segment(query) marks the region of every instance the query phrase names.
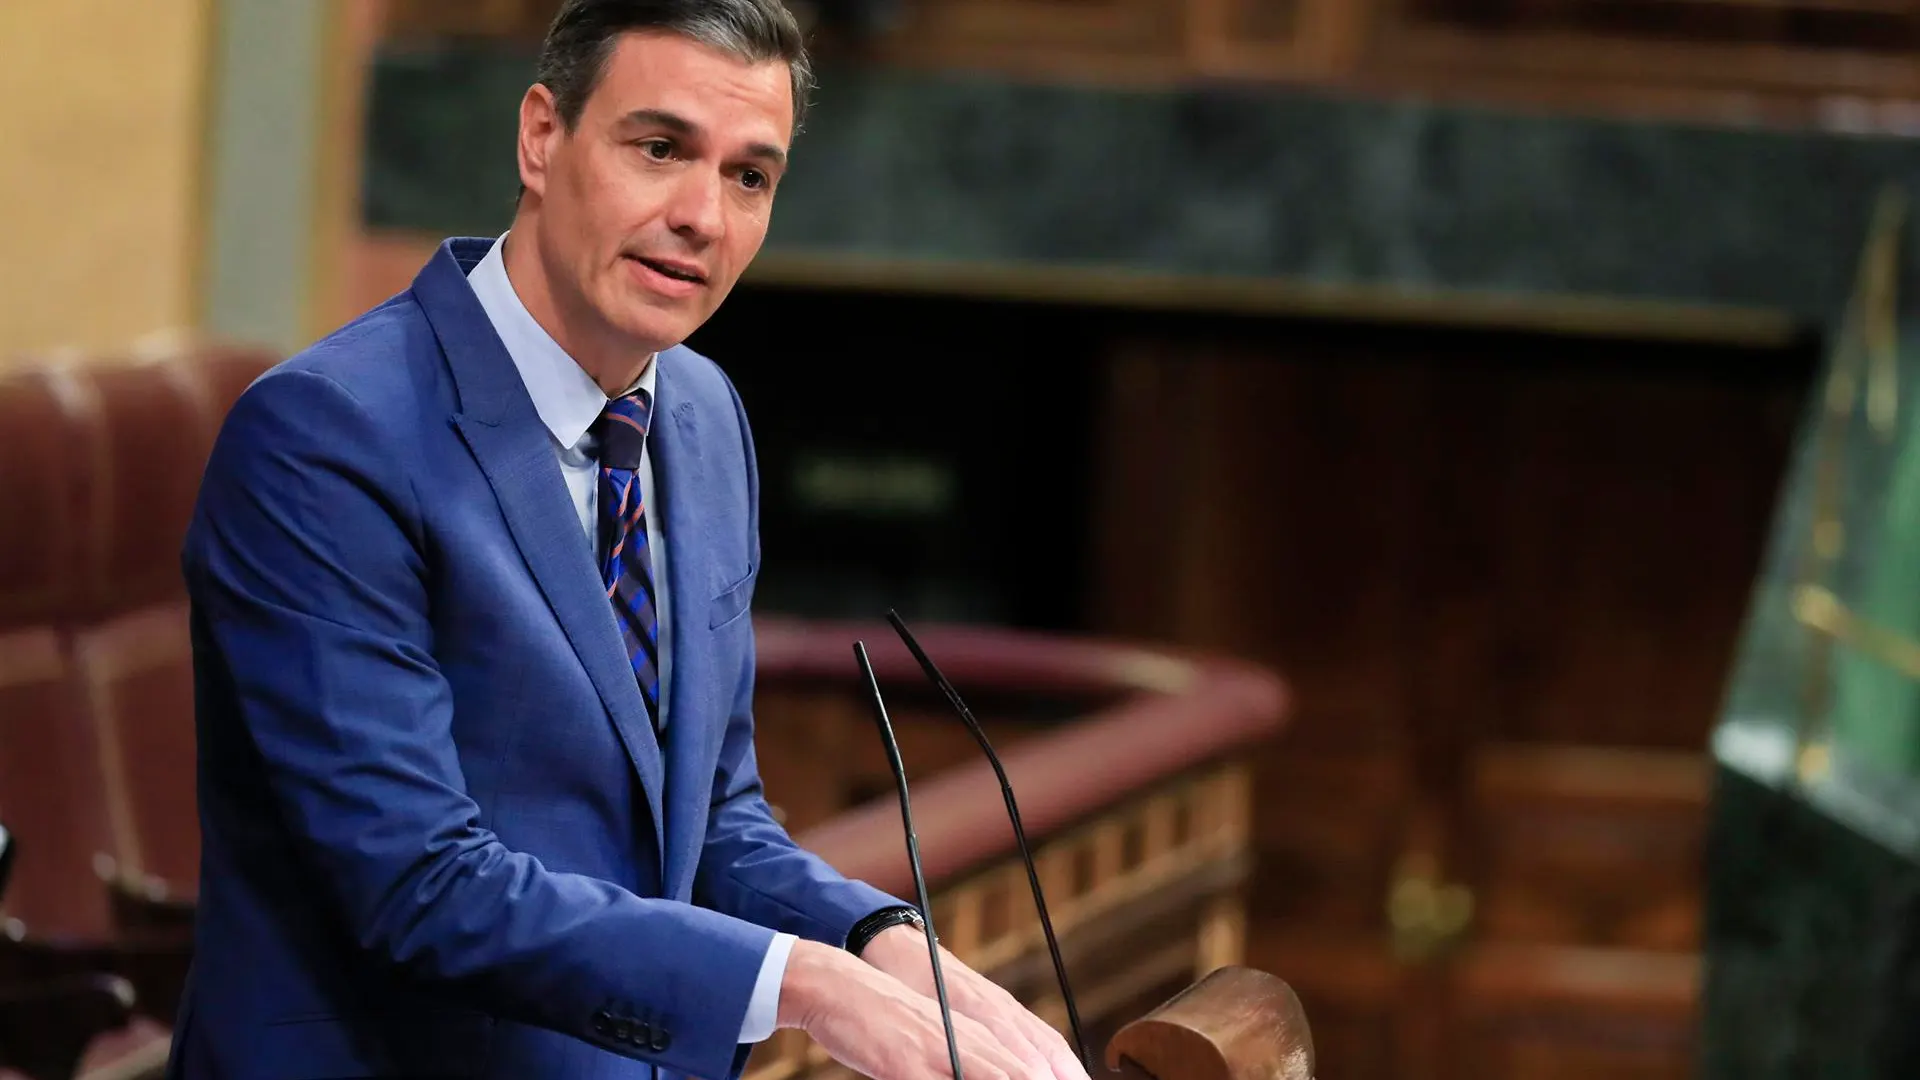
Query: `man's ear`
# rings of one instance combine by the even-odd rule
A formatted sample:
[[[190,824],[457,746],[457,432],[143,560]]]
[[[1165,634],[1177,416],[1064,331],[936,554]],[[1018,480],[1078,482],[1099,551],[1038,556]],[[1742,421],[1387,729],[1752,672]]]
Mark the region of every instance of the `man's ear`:
[[[552,93],[545,85],[536,83],[524,95],[520,110],[517,146],[518,165],[521,182],[525,189],[537,195],[543,195],[552,155],[565,135],[565,129],[558,114]]]

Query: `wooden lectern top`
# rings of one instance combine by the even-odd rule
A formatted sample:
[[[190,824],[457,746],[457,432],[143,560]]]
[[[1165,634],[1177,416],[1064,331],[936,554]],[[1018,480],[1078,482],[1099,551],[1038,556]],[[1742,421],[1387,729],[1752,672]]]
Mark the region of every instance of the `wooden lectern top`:
[[[1226,967],[1216,970],[1143,1017],[1124,1026],[1108,1043],[1106,1064],[1128,1080],[1312,1080],[1316,1065],[1310,1029],[1298,996],[1286,982],[1270,974],[1245,967]]]

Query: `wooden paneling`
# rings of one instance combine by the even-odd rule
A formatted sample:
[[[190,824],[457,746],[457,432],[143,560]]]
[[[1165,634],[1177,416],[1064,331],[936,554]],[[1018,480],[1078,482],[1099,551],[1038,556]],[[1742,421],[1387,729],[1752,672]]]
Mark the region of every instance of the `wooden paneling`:
[[[1699,961],[1689,954],[1537,947],[1487,946],[1467,950],[1449,967],[1446,999],[1448,1040],[1433,1076],[1456,1080],[1686,1080],[1695,1070]]]
[[[968,69],[1034,78],[1117,84],[1169,84],[1198,78],[1316,85],[1347,92],[1498,104],[1523,109],[1730,122],[1911,130],[1920,87],[1920,10],[1897,0],[896,0],[884,29],[858,36],[838,29],[818,34],[813,47],[832,61]],[[537,43],[559,0],[390,0],[387,37],[410,42],[477,37]],[[795,3],[804,21],[812,18],[812,5]]]
[[[1705,750],[1813,357],[1810,353],[1501,333],[1272,322],[1118,345],[1108,384],[1096,628],[1248,655],[1282,669],[1298,694],[1294,728],[1256,763],[1255,835],[1260,852],[1249,959],[1296,984],[1314,1019],[1325,1076],[1447,1080],[1457,1077],[1679,1077],[1690,1073],[1706,781]]]
[[[1371,4],[1320,0],[1187,0],[1191,28],[1189,59],[1196,72],[1206,75],[1256,79],[1323,79],[1345,77],[1358,63],[1372,16]]]
[[[1728,44],[1756,43],[1855,50],[1865,52],[1904,52],[1920,47],[1920,9],[1899,0],[1403,0],[1406,11],[1416,19],[1498,33],[1557,32],[1585,33],[1619,38]]]
[[[1469,789],[1467,827],[1472,845],[1464,878],[1476,884],[1476,934],[1483,939],[1520,944],[1690,952],[1699,944],[1699,894],[1710,769],[1700,753],[1625,751],[1596,747],[1531,747],[1500,744],[1476,753]]]
[[[1322,356],[1296,363],[1247,349],[1168,341],[1124,346],[1111,371],[1105,484],[1107,516],[1095,530],[1110,577],[1096,593],[1095,624],[1121,633],[1222,646],[1284,666],[1301,700],[1312,704],[1287,737],[1291,743],[1359,749],[1401,748],[1412,737],[1398,677],[1381,678],[1380,659],[1398,652],[1408,567],[1418,539],[1403,526],[1412,518],[1416,457],[1409,442],[1426,376],[1408,369]],[[1151,507],[1153,529],[1139,529],[1143,507]],[[1152,564],[1165,571],[1143,577],[1130,568]]]
[[[1264,755],[1257,763],[1256,839],[1262,854],[1257,880],[1261,910],[1280,923],[1312,926],[1364,937],[1380,935],[1391,874],[1409,812],[1409,766],[1404,755],[1275,752]]]
[[[901,5],[901,24],[872,44],[871,57],[881,62],[1001,71],[1021,74],[1101,79],[1177,72],[1185,65],[1185,12],[1183,0],[912,0]]]
[[[1380,0],[1382,32],[1370,62],[1434,85],[1499,73],[1544,85],[1588,84],[1629,99],[1658,87],[1687,88],[1704,104],[1714,92],[1734,88],[1752,94],[1912,96],[1920,92],[1920,14],[1909,5],[1866,0],[1479,0]]]
[[[1800,361],[1714,348],[1477,333],[1294,324],[1265,343],[1187,341],[1123,345],[1108,388],[1106,515],[1095,534],[1109,575],[1094,615],[1101,628],[1239,651],[1287,670],[1306,708],[1289,738],[1294,747],[1401,751],[1419,744],[1463,762],[1464,745],[1436,728],[1507,740],[1699,748],[1718,700],[1720,679],[1746,599],[1806,372]],[[1151,498],[1156,529],[1137,529],[1141,498]],[[1146,581],[1132,569],[1151,559],[1166,569]]]

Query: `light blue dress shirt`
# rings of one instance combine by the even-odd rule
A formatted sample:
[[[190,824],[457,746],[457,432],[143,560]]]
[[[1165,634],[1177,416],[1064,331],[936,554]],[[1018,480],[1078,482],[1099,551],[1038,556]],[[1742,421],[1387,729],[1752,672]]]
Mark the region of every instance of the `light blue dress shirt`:
[[[532,317],[510,283],[503,258],[504,234],[468,275],[470,285],[518,371],[539,417],[548,429],[587,544],[598,552],[598,464],[596,443],[589,430],[611,399]],[[672,668],[670,638],[672,611],[665,573],[669,552],[663,540],[650,455],[644,448],[638,473],[646,519],[658,626],[661,728],[667,725],[668,686]],[[779,990],[795,936],[783,933],[775,936],[758,975],[739,1038],[740,1043],[761,1042],[775,1031]],[[630,392],[639,388],[654,394],[657,371],[650,361]]]

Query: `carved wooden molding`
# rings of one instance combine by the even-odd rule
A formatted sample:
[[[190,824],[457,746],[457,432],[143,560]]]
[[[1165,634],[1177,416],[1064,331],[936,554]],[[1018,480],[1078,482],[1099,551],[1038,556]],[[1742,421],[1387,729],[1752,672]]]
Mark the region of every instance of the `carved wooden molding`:
[[[1489,3],[1380,0],[1382,32],[1368,66],[1401,71],[1414,81],[1443,82],[1451,78],[1521,77],[1548,83],[1618,83],[1624,93],[1652,85],[1765,93],[1911,96],[1920,92],[1920,70],[1912,47],[1895,51],[1880,46],[1886,37],[1869,32],[1811,39],[1805,36],[1806,17],[1819,8],[1831,17],[1844,8],[1869,6],[1847,0],[1831,4],[1809,0],[1664,0],[1633,5],[1640,18],[1595,17],[1599,5],[1588,0],[1543,0]],[[1877,3],[1879,14],[1907,26],[1906,40],[1919,40],[1920,13],[1896,11]],[[1694,12],[1691,32],[1676,28],[1675,20],[1654,17],[1661,10]],[[1754,16],[1768,16],[1777,30],[1770,34],[1757,31]]]

